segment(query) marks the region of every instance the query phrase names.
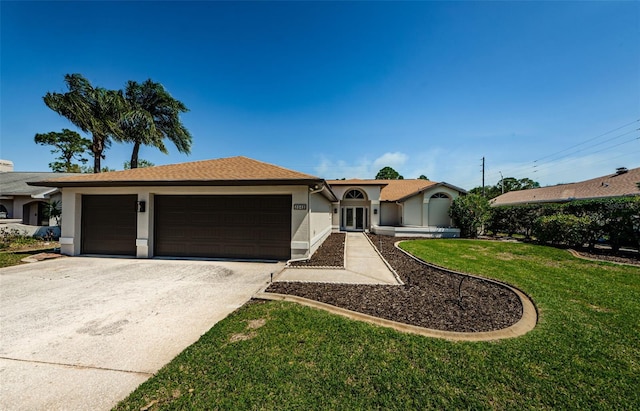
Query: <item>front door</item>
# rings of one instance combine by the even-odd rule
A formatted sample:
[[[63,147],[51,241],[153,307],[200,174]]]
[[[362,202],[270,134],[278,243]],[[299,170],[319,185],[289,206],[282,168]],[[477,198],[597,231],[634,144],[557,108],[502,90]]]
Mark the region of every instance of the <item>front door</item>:
[[[342,211],[343,221],[342,227],[347,230],[364,230],[366,222],[366,207],[343,207]]]

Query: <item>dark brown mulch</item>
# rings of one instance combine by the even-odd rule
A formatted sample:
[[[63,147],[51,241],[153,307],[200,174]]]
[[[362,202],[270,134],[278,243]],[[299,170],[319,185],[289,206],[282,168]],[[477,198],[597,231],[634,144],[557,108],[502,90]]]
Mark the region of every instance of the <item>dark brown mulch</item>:
[[[344,233],[332,233],[329,236],[315,252],[310,260],[293,262],[291,264],[292,267],[344,267],[344,250],[346,234]]]
[[[403,238],[369,235],[373,242],[404,282],[403,286],[276,282],[270,285],[266,291],[276,293],[295,295],[378,317],[413,325],[448,331],[470,332],[489,331],[505,328],[517,322],[522,317],[522,305],[516,294],[501,285],[480,279],[451,273],[424,264],[413,259],[394,247],[394,243]]]

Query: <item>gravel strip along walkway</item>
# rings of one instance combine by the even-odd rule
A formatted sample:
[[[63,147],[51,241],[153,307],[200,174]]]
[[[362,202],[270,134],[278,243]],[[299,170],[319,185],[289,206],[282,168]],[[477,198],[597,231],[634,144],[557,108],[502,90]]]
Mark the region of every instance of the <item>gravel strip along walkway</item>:
[[[344,268],[345,243],[346,233],[332,233],[327,238],[312,256],[311,260],[291,262],[290,267],[292,268],[321,267]]]
[[[393,245],[405,238],[370,235],[372,242],[398,274],[405,284],[397,286],[314,283],[272,283],[265,292],[293,295],[381,318],[406,324],[446,331],[467,332],[477,332],[492,331],[507,328],[520,320],[524,311],[519,298],[513,291],[500,284],[474,277],[449,272],[445,270],[429,266],[409,256]]]

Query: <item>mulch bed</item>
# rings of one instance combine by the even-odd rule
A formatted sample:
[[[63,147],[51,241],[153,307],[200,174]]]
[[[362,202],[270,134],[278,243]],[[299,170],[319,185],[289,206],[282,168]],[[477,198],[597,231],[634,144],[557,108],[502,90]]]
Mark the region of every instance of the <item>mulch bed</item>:
[[[605,261],[612,262],[630,264],[640,266],[640,253],[629,251],[621,251],[614,253],[610,250],[597,248],[590,250],[587,248],[575,249],[581,256],[588,258]]]
[[[522,317],[522,305],[516,294],[501,285],[475,278],[451,273],[443,270],[431,267],[413,259],[394,247],[394,243],[404,238],[370,235],[371,240],[405,283],[401,286],[278,282],[271,284],[266,291],[302,297],[362,313],[407,324],[448,331],[469,332],[491,331],[505,328],[517,322]]]
[[[293,262],[289,265],[292,267],[335,267],[344,268],[344,252],[346,233],[332,233],[329,236],[315,252],[310,260]]]

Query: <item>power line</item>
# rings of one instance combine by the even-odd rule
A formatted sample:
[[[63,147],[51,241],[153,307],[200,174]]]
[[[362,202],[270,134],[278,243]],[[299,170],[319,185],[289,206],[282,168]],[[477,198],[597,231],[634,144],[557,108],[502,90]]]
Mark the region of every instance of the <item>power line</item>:
[[[635,129],[625,132],[592,145],[588,147],[583,148],[567,153],[566,152],[575,148],[586,144],[632,125],[636,123],[640,122],[640,119],[638,119],[614,128],[606,132],[577,144],[571,146],[559,151],[539,158],[531,163],[526,163],[520,166],[511,168],[503,171],[505,175],[516,176],[524,174],[528,174],[535,173],[540,165],[552,163],[556,166],[566,161],[557,161],[572,155],[585,151],[633,133],[640,129]],[[618,146],[636,140],[636,137],[634,139],[610,146],[589,154],[595,154]],[[495,171],[489,171],[487,174],[490,178],[497,179],[499,174]],[[564,153],[561,157],[551,158]],[[539,162],[544,159],[550,159],[543,162]],[[548,168],[550,165],[543,168]]]
[[[574,145],[555,153],[534,160],[534,163],[546,158],[559,154],[576,147],[580,146],[597,139],[604,136],[638,122],[640,122],[640,119],[636,119],[636,120],[608,131],[590,139],[584,141],[584,142]]]
[[[569,156],[592,148],[598,146],[625,136],[637,131],[640,131],[640,127],[639,129],[635,129],[616,136],[587,147],[574,151],[559,157],[535,164],[534,168],[541,164],[546,164],[550,162],[556,161]],[[537,160],[533,162],[536,163]],[[616,146],[611,146],[614,147]]]

